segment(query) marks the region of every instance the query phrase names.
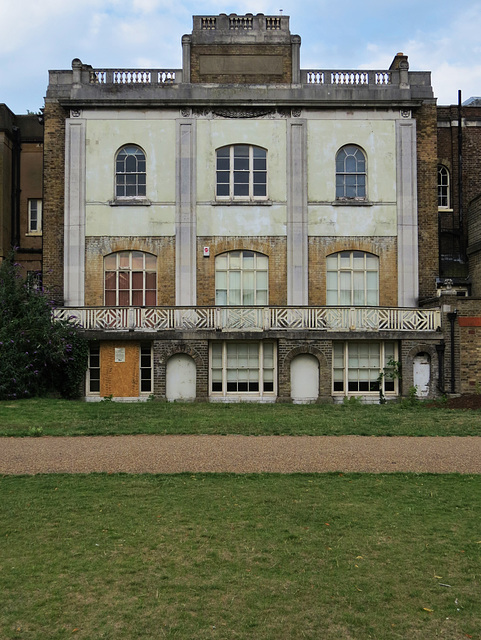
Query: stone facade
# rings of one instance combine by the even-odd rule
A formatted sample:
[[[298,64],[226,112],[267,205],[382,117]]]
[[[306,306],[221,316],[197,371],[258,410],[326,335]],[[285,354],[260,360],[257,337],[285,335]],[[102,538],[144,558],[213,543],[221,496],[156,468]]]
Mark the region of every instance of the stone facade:
[[[414,381],[413,364],[419,353],[430,358],[429,396],[438,394],[440,373],[437,345],[443,343],[439,311],[428,306],[436,291],[437,262],[436,153],[436,109],[428,72],[410,72],[407,57],[398,53],[390,69],[379,71],[301,70],[299,62],[300,37],[290,34],[288,16],[194,16],[192,33],[182,38],[183,69],[138,71],[94,69],[75,58],[71,70],[51,72],[45,111],[45,218],[49,228],[44,237],[46,283],[64,308],[57,313],[78,317],[94,346],[91,368],[95,384],[87,385],[87,396],[154,397],[161,399],[187,399],[226,401],[341,401],[344,395],[361,395],[371,402],[379,400],[378,378],[392,357],[399,359],[406,373],[401,384],[387,390],[391,399],[408,392]],[[148,287],[141,256],[155,256],[157,304],[104,308],[105,258],[115,252],[119,257],[115,287],[140,291]],[[226,252],[246,252],[250,267],[237,265],[217,276],[241,303],[225,307],[216,296],[216,260]],[[327,306],[327,278],[332,290],[350,294],[350,305]],[[351,262],[327,274],[327,257],[333,254]],[[130,185],[146,185],[129,195],[115,187],[124,177]],[[130,154],[137,169],[125,171],[119,157]],[[368,255],[377,257],[375,274],[363,265]],[[343,157],[355,158],[355,171],[343,164]],[[254,253],[264,267],[254,269]],[[141,384],[151,369],[152,383]],[[141,252],[135,267],[133,252]]]

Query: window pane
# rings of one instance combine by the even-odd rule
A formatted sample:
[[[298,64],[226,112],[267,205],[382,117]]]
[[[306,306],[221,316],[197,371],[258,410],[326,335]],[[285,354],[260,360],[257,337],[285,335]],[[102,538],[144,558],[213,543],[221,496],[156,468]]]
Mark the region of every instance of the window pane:
[[[234,148],[234,157],[236,158],[245,157],[249,158],[249,146],[247,145],[235,145]]]
[[[156,291],[150,290],[149,290],[145,292],[145,305],[148,306],[155,306],[156,304]]]
[[[119,291],[119,306],[130,306],[130,300],[129,291]]]
[[[130,252],[124,251],[117,253],[119,261],[119,267],[129,267],[130,265]]]
[[[121,289],[129,289],[130,287],[130,282],[129,273],[127,272],[119,272],[118,275],[118,288]]]
[[[253,192],[254,196],[261,197],[263,197],[267,195],[266,189],[266,185],[259,184],[255,184],[253,188]]]
[[[228,172],[230,167],[230,165],[229,158],[225,158],[221,157],[218,154],[217,159],[217,163],[216,167],[218,171],[218,176],[223,174],[221,173],[223,172]]]
[[[143,306],[144,303],[143,298],[143,292],[141,291],[133,291],[132,294],[132,305],[135,306]]]
[[[152,254],[144,253],[143,256],[145,267],[145,269],[155,271],[157,266],[157,258],[156,256]]]
[[[116,306],[116,292],[115,290],[113,291],[106,291],[105,294],[105,306]]]
[[[132,272],[132,289],[142,289],[143,287],[143,280],[144,280],[143,276],[143,272]]]
[[[216,192],[217,196],[222,197],[228,197],[229,195],[229,184],[219,184],[218,183]]]

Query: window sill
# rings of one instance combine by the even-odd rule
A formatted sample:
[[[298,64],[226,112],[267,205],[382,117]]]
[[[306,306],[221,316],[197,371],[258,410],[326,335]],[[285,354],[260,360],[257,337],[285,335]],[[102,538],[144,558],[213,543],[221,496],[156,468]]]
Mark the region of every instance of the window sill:
[[[270,200],[244,200],[240,199],[238,200],[234,200],[228,199],[230,200],[216,200],[211,202],[211,206],[272,206],[273,202]]]
[[[130,198],[117,198],[113,200],[110,200],[108,204],[111,206],[151,206],[152,202],[148,199],[143,197],[134,197]]]
[[[38,231],[40,232],[29,232],[24,235],[27,237],[42,237],[42,231]]]
[[[373,206],[373,202],[366,200],[361,200],[345,198],[346,199],[337,199],[331,203],[334,206]]]

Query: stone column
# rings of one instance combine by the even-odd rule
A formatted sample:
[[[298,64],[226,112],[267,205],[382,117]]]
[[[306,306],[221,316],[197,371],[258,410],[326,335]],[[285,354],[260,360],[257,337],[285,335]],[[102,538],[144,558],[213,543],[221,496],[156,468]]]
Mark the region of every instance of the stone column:
[[[175,255],[176,259],[176,306],[194,306],[196,302],[196,212],[195,139],[196,125],[195,120],[185,119],[177,122],[177,147],[176,170],[177,179],[176,192],[176,223],[175,227],[176,239]]]
[[[403,307],[416,307],[418,303],[418,230],[417,207],[417,176],[416,153],[416,123],[413,119],[397,120],[396,125],[397,184],[397,222],[398,244],[398,306]]]
[[[68,307],[84,306],[85,254],[85,151],[86,123],[84,119],[78,118],[71,118],[66,120],[65,161],[65,204],[64,227],[64,305]]]
[[[308,230],[307,207],[307,129],[305,119],[288,120],[287,161],[287,299],[288,305],[308,305]]]

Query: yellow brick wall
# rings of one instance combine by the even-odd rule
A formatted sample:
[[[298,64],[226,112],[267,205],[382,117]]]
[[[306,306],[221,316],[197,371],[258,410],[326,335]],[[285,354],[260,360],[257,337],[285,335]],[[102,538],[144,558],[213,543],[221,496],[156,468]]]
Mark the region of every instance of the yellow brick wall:
[[[322,306],[326,305],[326,257],[335,252],[357,250],[371,253],[379,257],[379,268],[380,306],[397,306],[397,239],[393,237],[310,237],[309,242],[309,305]]]
[[[113,252],[128,250],[133,250],[151,253],[157,256],[157,306],[171,306],[175,304],[175,239],[171,237],[155,237],[151,238],[131,237],[86,237],[86,244],[85,302],[86,306],[104,306],[104,273],[103,260],[105,256]]]
[[[269,305],[275,306],[287,304],[287,294],[286,239],[282,237],[202,237],[198,239],[197,257],[197,305],[202,306],[210,306],[215,304],[215,256],[225,252],[233,250],[249,250],[259,252],[268,256],[269,260]],[[211,257],[203,258],[203,250],[205,246],[209,247]]]

